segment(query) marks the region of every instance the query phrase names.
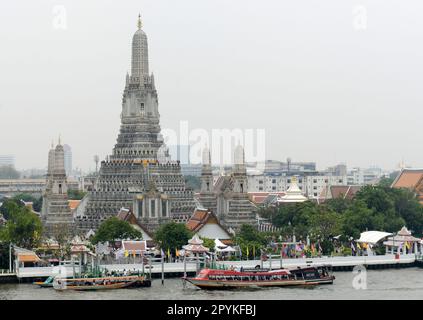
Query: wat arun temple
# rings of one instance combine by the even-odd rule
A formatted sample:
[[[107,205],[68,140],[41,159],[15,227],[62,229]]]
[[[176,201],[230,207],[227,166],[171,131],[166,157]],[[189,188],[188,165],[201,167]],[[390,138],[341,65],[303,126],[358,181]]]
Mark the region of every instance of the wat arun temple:
[[[132,50],[131,73],[126,75],[126,81],[122,101],[121,123],[120,130],[112,154],[102,161],[95,187],[83,200],[78,207],[75,217],[75,222],[79,232],[86,232],[91,229],[95,231],[103,221],[112,216],[116,216],[121,208],[129,208],[140,223],[150,230],[155,231],[159,225],[169,221],[186,222],[192,214],[196,207],[192,190],[187,187],[178,161],[170,161],[163,139],[160,133],[160,117],[158,109],[158,97],[153,74],[149,74],[148,46],[147,37],[142,28],[141,18],[138,18],[138,29],[132,37]]]

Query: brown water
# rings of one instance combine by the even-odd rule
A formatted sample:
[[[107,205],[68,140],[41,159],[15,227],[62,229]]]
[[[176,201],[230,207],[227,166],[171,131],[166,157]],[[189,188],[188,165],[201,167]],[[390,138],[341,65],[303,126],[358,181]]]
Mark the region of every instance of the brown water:
[[[99,299],[137,299],[146,300],[151,299],[155,300],[160,299],[168,300],[181,299],[198,299],[217,300],[221,299],[238,300],[246,299],[250,300],[267,299],[285,300],[296,299],[423,299],[423,269],[415,268],[402,269],[372,270],[367,271],[367,289],[356,290],[353,286],[353,280],[356,275],[351,272],[335,272],[336,279],[333,285],[318,286],[310,288],[271,288],[251,290],[223,291],[210,291],[200,290],[188,284],[184,289],[181,279],[166,279],[163,287],[160,279],[153,279],[152,288],[124,289],[106,291],[84,292],[70,291],[60,292],[50,288],[40,288],[31,284],[0,284],[0,299],[35,299],[39,300],[64,299],[82,299],[86,300]]]

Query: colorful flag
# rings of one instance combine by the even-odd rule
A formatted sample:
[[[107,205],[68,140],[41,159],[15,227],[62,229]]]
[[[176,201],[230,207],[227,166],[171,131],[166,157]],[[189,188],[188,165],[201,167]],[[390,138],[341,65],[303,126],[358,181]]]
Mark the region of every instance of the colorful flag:
[[[361,247],[359,243],[357,243],[357,248],[360,249],[361,249]]]
[[[161,251],[161,257],[164,257],[165,255],[164,251],[163,250],[162,248]]]
[[[129,256],[129,253],[126,249],[124,252],[124,256],[127,257]]]
[[[246,252],[247,258],[249,255],[249,249],[247,245]]]
[[[176,257],[179,257],[179,253],[178,249],[175,249],[175,253]]]
[[[168,247],[167,254],[168,258],[170,258],[170,249]]]

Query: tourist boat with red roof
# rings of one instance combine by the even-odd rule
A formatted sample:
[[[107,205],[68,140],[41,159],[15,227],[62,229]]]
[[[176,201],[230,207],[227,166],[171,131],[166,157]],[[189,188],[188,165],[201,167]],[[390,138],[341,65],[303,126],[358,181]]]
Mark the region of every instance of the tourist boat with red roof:
[[[243,288],[266,287],[302,286],[325,284],[333,284],[335,277],[330,274],[328,266],[311,266],[302,268],[273,270],[261,269],[231,270],[203,269],[194,277],[185,277],[182,279],[202,289],[228,289]]]

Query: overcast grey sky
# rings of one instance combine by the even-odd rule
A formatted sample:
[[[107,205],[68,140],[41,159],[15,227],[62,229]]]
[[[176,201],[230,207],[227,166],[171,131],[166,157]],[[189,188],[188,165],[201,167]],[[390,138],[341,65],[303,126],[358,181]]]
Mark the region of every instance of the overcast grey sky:
[[[266,128],[266,158],[282,160],[289,156],[295,161],[316,161],[320,169],[344,161],[349,167],[377,165],[392,170],[403,159],[409,165],[423,167],[423,97],[422,86],[423,64],[423,6],[421,1],[351,1],[347,0],[295,1],[199,0],[89,1],[29,1],[1,1],[0,9],[0,154],[15,154],[18,168],[45,167],[51,140],[61,134],[63,142],[72,146],[74,167],[94,168],[93,155],[98,153],[102,159],[111,152],[119,130],[122,92],[126,73],[130,68],[131,40],[136,28],[136,16],[141,12],[149,43],[150,70],[154,71],[158,93],[162,128],[178,129],[180,120],[188,120],[190,128]],[[66,29],[54,28],[57,5],[66,9]]]

